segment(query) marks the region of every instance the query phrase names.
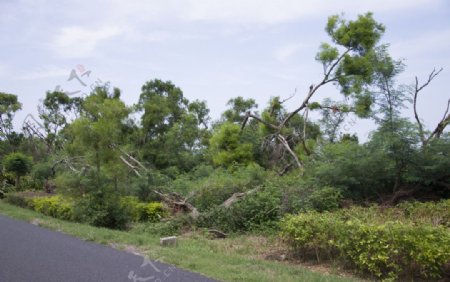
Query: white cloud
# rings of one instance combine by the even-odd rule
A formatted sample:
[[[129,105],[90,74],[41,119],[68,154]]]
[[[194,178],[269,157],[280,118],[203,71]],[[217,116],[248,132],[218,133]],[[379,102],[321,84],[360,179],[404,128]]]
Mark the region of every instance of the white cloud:
[[[52,47],[59,55],[68,58],[79,58],[92,56],[99,44],[123,33],[125,29],[112,26],[106,26],[98,28],[90,27],[70,26],[72,27],[65,27],[61,28],[59,34],[54,39]]]
[[[390,50],[394,55],[394,56],[407,58],[423,56],[424,55],[428,55],[439,52],[443,52],[443,54],[437,55],[436,58],[442,58],[442,55],[447,55],[450,48],[450,29],[445,29],[447,30],[436,31],[425,34],[422,33],[419,37],[415,37],[410,40],[395,43],[391,45]]]
[[[46,65],[48,66],[43,66],[25,73],[21,75],[16,79],[21,80],[36,80],[46,78],[61,77],[65,76],[66,78],[70,73],[71,68],[59,67],[52,65]]]
[[[441,5],[445,5],[445,0],[400,0],[396,1],[388,0],[372,0],[360,1],[342,0],[338,1],[312,0],[279,0],[275,1],[267,0],[226,0],[221,1],[201,0],[187,0],[182,2],[173,0],[161,1],[146,1],[145,3],[135,0],[136,1],[119,1],[113,6],[115,10],[115,14],[128,17],[132,16],[134,20],[149,21],[160,21],[166,19],[170,20],[193,21],[205,21],[244,24],[274,24],[308,17],[325,16],[343,11],[347,13],[362,13],[368,11],[372,11],[376,13],[386,11],[403,13],[410,9],[438,9]]]
[[[287,45],[281,47],[276,50],[274,54],[276,58],[277,59],[282,62],[285,62],[289,60],[303,48],[307,46],[306,45],[302,43],[295,43]]]
[[[208,39],[208,36],[198,34],[188,33],[184,33],[174,32],[162,30],[157,30],[146,33],[140,35],[144,41],[151,42],[164,42],[178,40],[203,40]]]

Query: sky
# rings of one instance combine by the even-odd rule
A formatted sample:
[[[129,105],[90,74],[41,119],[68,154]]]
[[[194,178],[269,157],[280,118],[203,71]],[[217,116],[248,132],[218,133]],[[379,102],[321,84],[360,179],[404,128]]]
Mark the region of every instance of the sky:
[[[197,99],[206,101],[214,121],[227,108],[226,104],[229,99],[239,96],[255,99],[262,110],[272,96],[286,98],[296,91],[296,95],[284,104],[290,111],[300,104],[310,85],[320,81],[323,68],[314,59],[320,42],[330,42],[324,30],[328,16],[342,13],[347,20],[369,11],[374,12],[374,18],[386,26],[386,31],[380,42],[390,44],[390,55],[396,59],[403,59],[407,67],[399,77],[399,83],[411,85],[418,76],[419,82],[425,80],[434,67],[445,69],[419,97],[418,110],[426,126],[432,130],[442,117],[450,94],[447,83],[450,78],[450,0],[361,0],[357,1],[293,0],[152,0],[143,1],[95,0],[90,1],[0,0],[0,92],[16,94],[23,106],[15,118],[15,125],[19,128],[28,114],[37,117],[37,107],[47,91],[61,89],[75,96],[88,93],[91,86],[107,82],[122,90],[122,97],[129,106],[137,102],[144,82],[155,79],[169,80],[182,89],[185,97],[192,101]],[[364,140],[375,126],[370,122],[349,119],[341,133],[356,133]],[[339,92],[333,85],[320,90],[314,101],[320,101],[325,98],[341,99]],[[412,118],[412,109],[406,109],[403,114]]]

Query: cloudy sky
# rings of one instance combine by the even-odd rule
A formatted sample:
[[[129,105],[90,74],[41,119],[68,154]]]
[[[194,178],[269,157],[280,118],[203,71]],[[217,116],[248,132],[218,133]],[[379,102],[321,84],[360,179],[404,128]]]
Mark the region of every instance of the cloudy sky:
[[[433,127],[443,115],[450,93],[447,86],[450,78],[450,0],[376,0],[372,1],[276,0],[194,0],[101,1],[0,0],[0,91],[17,94],[24,108],[16,116],[16,126],[29,114],[36,115],[36,107],[47,91],[59,86],[65,91],[82,93],[89,91],[89,86],[98,81],[107,81],[122,90],[124,100],[131,105],[138,100],[141,86],[147,81],[156,78],[170,80],[180,87],[188,99],[206,100],[213,118],[218,118],[224,110],[229,99],[238,96],[256,99],[262,109],[271,96],[289,97],[297,88],[297,95],[287,103],[288,108],[293,109],[302,99],[309,86],[320,79],[322,67],[313,60],[319,44],[328,40],[324,31],[324,26],[329,15],[343,13],[348,20],[368,11],[373,11],[376,20],[386,25],[387,29],[382,41],[389,44],[392,57],[405,59],[407,66],[399,81],[410,85],[416,76],[423,80],[434,67],[445,69],[421,95],[419,110],[428,126]],[[363,139],[371,128],[368,122],[359,122],[348,131],[358,132]],[[322,90],[316,100],[326,97],[339,97],[335,88],[329,87]],[[76,79],[68,80],[73,69],[86,86]],[[89,76],[81,73],[91,71]]]

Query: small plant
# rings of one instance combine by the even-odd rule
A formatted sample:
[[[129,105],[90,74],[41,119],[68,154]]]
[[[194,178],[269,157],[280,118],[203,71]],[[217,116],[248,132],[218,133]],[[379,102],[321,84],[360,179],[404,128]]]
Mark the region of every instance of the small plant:
[[[38,197],[31,200],[30,206],[36,211],[46,215],[65,220],[73,220],[74,216],[74,212],[73,202],[58,195],[57,196],[45,197]]]

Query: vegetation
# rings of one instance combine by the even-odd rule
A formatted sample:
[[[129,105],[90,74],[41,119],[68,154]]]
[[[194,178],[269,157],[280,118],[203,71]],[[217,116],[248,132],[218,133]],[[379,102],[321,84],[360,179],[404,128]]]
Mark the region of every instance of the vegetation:
[[[296,97],[272,97],[261,110],[252,98],[233,97],[219,120],[211,121],[206,103],[202,101],[189,101],[173,82],[154,79],[144,82],[136,104],[128,105],[122,100],[120,89],[106,85],[97,87],[86,97],[73,97],[61,92],[47,92],[38,110],[40,121],[31,118],[24,121],[22,132],[14,132],[12,125],[14,113],[22,107],[16,95],[0,93],[0,160],[2,165],[0,195],[11,203],[32,209],[53,217],[109,228],[166,235],[181,234],[189,230],[210,229],[229,234],[253,233],[276,234],[280,229],[296,250],[305,260],[313,250],[317,261],[328,259],[343,261],[346,265],[377,277],[397,279],[406,275],[405,271],[429,280],[449,274],[441,269],[449,264],[449,259],[440,246],[448,243],[448,202],[433,203],[450,197],[450,134],[445,130],[450,121],[448,108],[435,128],[427,129],[417,110],[418,98],[443,69],[433,70],[422,84],[417,77],[412,85],[400,85],[397,80],[399,74],[406,70],[404,63],[391,57],[388,48],[381,40],[386,28],[368,13],[351,20],[332,15],[324,28],[330,41],[321,44],[315,58],[323,71],[321,79],[311,85],[295,110],[288,111],[287,103]],[[345,128],[350,119],[371,119],[377,127],[363,144]],[[318,93],[328,84],[334,84],[342,100],[318,99]],[[405,118],[405,109],[412,107],[414,119]],[[320,119],[314,120],[308,117],[311,112],[319,113]],[[387,207],[381,211],[374,207],[362,208],[373,205]],[[424,202],[409,204],[408,200]]]
[[[30,210],[21,209],[0,201],[0,213],[19,219],[25,220],[39,225],[66,233],[86,240],[109,245],[114,247],[139,253],[162,262],[173,264],[181,268],[191,270],[222,281],[272,281],[281,279],[283,281],[307,281],[318,282],[359,281],[350,277],[341,277],[337,275],[316,273],[301,266],[281,263],[277,261],[264,260],[262,255],[267,251],[268,244],[266,239],[258,237],[237,236],[223,240],[213,240],[205,238],[198,233],[190,233],[178,238],[178,244],[176,248],[167,248],[159,246],[159,236],[152,231],[141,228],[134,228],[127,232],[95,227],[88,225],[64,221],[45,216]]]
[[[450,219],[448,211],[450,210],[450,199],[436,204],[425,204],[419,203],[403,204],[395,208],[381,208],[374,206],[370,208],[356,208],[341,210],[331,213],[324,213],[310,212],[284,218],[282,222],[282,232],[296,252],[301,255],[315,254],[318,261],[322,259],[338,259],[345,263],[349,263],[359,270],[371,274],[377,278],[400,278],[412,280],[418,277],[425,279],[437,279],[445,277],[450,257]]]

